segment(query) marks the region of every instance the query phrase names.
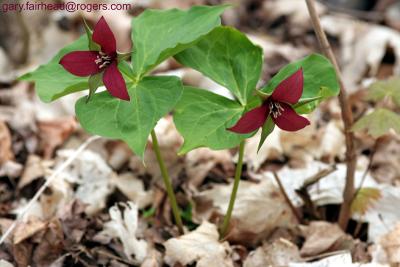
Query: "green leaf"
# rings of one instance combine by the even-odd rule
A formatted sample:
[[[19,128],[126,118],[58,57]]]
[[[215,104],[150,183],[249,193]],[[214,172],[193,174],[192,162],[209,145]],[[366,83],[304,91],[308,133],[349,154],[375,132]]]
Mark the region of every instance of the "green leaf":
[[[173,109],[181,96],[183,88],[179,78],[172,76],[163,76],[151,77],[144,77],[138,84],[127,83],[128,89],[131,98],[130,102],[117,99],[113,97],[107,92],[96,93],[87,104],[85,97],[78,100],[75,107],[77,116],[81,124],[88,132],[102,136],[125,141],[129,146],[138,156],[143,157],[149,134],[160,118],[164,116]]]
[[[319,98],[317,100],[309,102],[296,109],[297,112],[301,114],[309,113],[313,111],[321,101],[330,97],[338,95],[340,90],[335,71],[333,66],[328,59],[318,54],[312,54],[300,60],[287,65],[278,72],[268,83],[268,84],[261,89],[265,93],[270,94],[278,86],[280,82],[287,78],[300,68],[303,67],[304,83],[304,87],[301,99]]]
[[[132,53],[132,63],[137,80],[138,79],[157,65],[169,57],[174,55],[182,51],[190,46],[200,38],[208,33],[215,27],[221,25],[220,16],[229,5],[222,5],[218,6],[196,6],[186,11],[176,9],[166,10],[152,10],[148,9],[132,21],[132,38],[134,46],[134,53]]]
[[[41,66],[34,71],[26,74],[19,78],[22,80],[35,82],[35,87],[41,100],[45,102],[51,102],[63,96],[86,89],[88,89],[88,78],[84,78],[75,76],[66,71],[59,63],[60,59],[66,54],[73,51],[82,50],[88,50],[88,45],[87,36],[85,35],[76,41],[62,49],[49,63]]]
[[[400,135],[400,116],[392,111],[383,108],[379,108],[364,116],[355,123],[352,128],[353,131],[367,130],[368,133],[375,138],[376,138],[388,133],[390,129],[394,129]]]
[[[264,124],[262,128],[261,138],[258,147],[257,152],[260,150],[267,137],[272,133],[275,127],[275,123],[273,121],[271,116],[268,116],[268,118],[266,122]]]
[[[364,215],[373,204],[373,203],[381,198],[381,192],[379,189],[375,188],[364,187],[359,190],[356,195],[351,204],[351,214],[355,214],[357,213],[361,215]]]
[[[386,97],[391,98],[394,103],[399,107],[400,107],[400,77],[394,77],[390,79],[385,81],[378,81],[372,84],[369,89],[367,97],[368,100],[379,101],[380,101],[386,98]]]
[[[179,153],[182,154],[199,147],[208,147],[215,150],[225,149],[235,147],[243,140],[252,135],[239,135],[226,130],[235,123],[244,111],[244,107],[237,102],[202,89],[191,87],[184,87],[184,92],[181,99],[177,104],[174,115],[174,121],[177,128],[184,138],[184,143]]]
[[[175,56],[178,61],[183,64],[199,71],[223,86],[229,89],[236,97],[242,105],[246,105],[256,86],[261,74],[263,53],[261,48],[253,44],[244,34],[237,30],[229,27],[218,27],[195,45]]]

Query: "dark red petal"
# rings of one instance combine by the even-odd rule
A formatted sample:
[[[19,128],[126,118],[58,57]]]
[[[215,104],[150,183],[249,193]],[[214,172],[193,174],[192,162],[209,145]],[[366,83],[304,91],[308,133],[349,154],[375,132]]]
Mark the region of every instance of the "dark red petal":
[[[74,51],[63,56],[59,63],[69,72],[77,76],[84,77],[92,75],[100,72],[101,71],[95,61],[98,55],[98,52],[86,51]]]
[[[120,99],[129,101],[130,99],[126,86],[126,84],[124,80],[122,75],[118,69],[116,60],[114,61],[106,69],[103,76],[103,82],[106,88],[111,95],[115,97]]]
[[[245,134],[250,133],[256,130],[262,126],[268,117],[269,109],[266,105],[262,105],[262,106],[255,108],[244,114],[234,126],[228,129],[230,131],[241,134]]]
[[[115,37],[109,26],[104,18],[105,17],[101,17],[99,21],[97,23],[94,29],[94,31],[92,37],[93,41],[100,45],[103,52],[104,52],[110,55],[114,54],[116,51],[116,42]]]
[[[305,127],[310,124],[309,120],[297,114],[293,108],[288,105],[284,103],[280,103],[280,104],[283,109],[283,111],[281,111],[281,115],[280,115],[276,118],[272,117],[273,120],[278,127],[283,130],[288,131],[297,131],[304,128]]]
[[[304,82],[303,71],[301,67],[300,69],[293,74],[289,77],[281,82],[276,88],[273,92],[271,96],[272,100],[279,102],[285,102],[291,104],[296,104],[299,100],[303,92],[303,88]]]

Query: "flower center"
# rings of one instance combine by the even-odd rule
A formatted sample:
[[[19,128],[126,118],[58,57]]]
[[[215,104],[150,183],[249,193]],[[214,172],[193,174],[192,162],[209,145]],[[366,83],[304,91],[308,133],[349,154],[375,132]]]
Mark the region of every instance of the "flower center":
[[[284,110],[284,109],[280,104],[279,102],[272,102],[272,100],[269,104],[270,114],[272,114],[273,117],[276,118],[281,115]]]
[[[99,70],[100,69],[104,68],[111,64],[111,57],[104,53],[100,51],[96,58],[95,63],[99,66]]]

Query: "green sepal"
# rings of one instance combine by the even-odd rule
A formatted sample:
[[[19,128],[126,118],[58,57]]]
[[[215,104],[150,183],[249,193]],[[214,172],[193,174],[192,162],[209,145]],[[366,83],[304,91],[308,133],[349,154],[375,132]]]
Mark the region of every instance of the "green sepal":
[[[271,116],[268,116],[268,118],[266,122],[264,124],[262,128],[262,131],[260,140],[257,151],[258,153],[264,143],[266,139],[273,131],[275,127],[275,123],[273,121]]]
[[[97,89],[101,86],[102,86],[103,82],[102,83],[103,73],[105,72],[101,72],[90,76],[88,81],[89,87],[89,94],[86,99],[86,104],[90,99],[95,93]]]
[[[88,47],[90,51],[100,51],[101,49],[100,45],[94,42],[92,38],[93,32],[88,25],[85,19],[83,17],[84,26],[86,33],[88,41]]]

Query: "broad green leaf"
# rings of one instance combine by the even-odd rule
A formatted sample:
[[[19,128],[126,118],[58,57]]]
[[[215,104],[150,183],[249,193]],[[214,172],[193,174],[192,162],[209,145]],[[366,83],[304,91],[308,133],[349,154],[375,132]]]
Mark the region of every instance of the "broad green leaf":
[[[379,108],[364,116],[355,123],[352,128],[353,131],[367,130],[368,133],[375,138],[376,138],[388,133],[390,129],[395,130],[400,135],[400,115],[397,114],[389,110],[383,108]]]
[[[369,208],[371,208],[373,204],[373,202],[375,202],[381,198],[381,192],[379,189],[375,188],[364,187],[359,190],[356,195],[351,204],[351,214],[356,214],[365,215]]]
[[[172,76],[163,76],[151,77],[144,77],[138,84],[127,83],[128,89],[131,98],[130,102],[120,100],[111,96],[108,92],[103,92],[94,94],[90,101],[86,104],[86,96],[78,100],[75,107],[77,116],[81,124],[88,132],[102,136],[116,139],[120,139],[126,142],[129,146],[138,156],[143,157],[149,134],[160,118],[164,116],[173,109],[181,96],[183,88],[179,78]]]
[[[257,151],[259,151],[266,139],[273,131],[275,127],[275,123],[273,121],[271,116],[268,116],[268,118],[266,122],[264,124],[262,128],[262,131],[260,140]]]
[[[230,127],[237,121],[244,111],[244,107],[237,102],[202,89],[190,87],[184,87],[184,91],[181,99],[176,106],[174,116],[174,121],[177,128],[184,138],[184,143],[180,151],[180,155],[199,147],[207,147],[216,150],[231,148],[236,146],[242,141],[251,135],[239,135],[226,130],[226,128]]]
[[[261,89],[264,93],[270,94],[278,86],[280,82],[287,78],[300,68],[303,67],[304,83],[304,87],[301,99],[307,99],[318,98],[317,100],[309,102],[296,108],[296,112],[303,114],[312,112],[320,102],[332,96],[336,96],[340,90],[335,71],[330,61],[321,55],[317,54],[313,54],[300,60],[287,65],[283,68],[270,80],[266,86]]]
[[[88,77],[83,77],[85,78],[75,76],[66,71],[59,63],[60,59],[66,54],[73,51],[81,50],[83,51],[88,50],[88,45],[87,36],[85,35],[76,41],[62,49],[49,63],[41,66],[34,71],[24,75],[19,79],[23,80],[35,82],[35,87],[41,100],[45,102],[50,102],[68,94],[83,90],[88,88]]]
[[[233,93],[242,105],[246,105],[256,86],[261,74],[263,53],[261,48],[253,44],[244,34],[237,30],[229,27],[218,27],[192,47],[175,56],[178,61],[184,65],[194,68],[228,89]]]
[[[157,65],[169,57],[174,55],[182,51],[190,46],[200,38],[207,34],[221,23],[220,16],[229,5],[221,5],[219,6],[196,6],[186,11],[176,9],[166,10],[152,10],[148,9],[132,21],[132,38],[134,46],[134,52],[132,55],[132,63],[136,77],[138,79]]]
[[[385,81],[378,81],[372,84],[370,87],[368,92],[367,99],[375,101],[380,101],[386,98],[391,98],[394,103],[399,107],[400,107],[400,77],[394,77],[390,79]]]

